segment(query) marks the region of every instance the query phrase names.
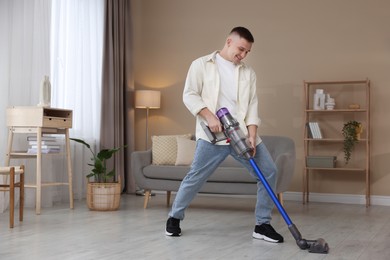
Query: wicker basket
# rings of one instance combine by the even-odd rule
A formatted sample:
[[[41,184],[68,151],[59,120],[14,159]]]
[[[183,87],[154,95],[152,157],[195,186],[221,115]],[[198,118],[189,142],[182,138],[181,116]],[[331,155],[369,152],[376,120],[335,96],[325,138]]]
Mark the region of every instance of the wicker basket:
[[[87,182],[87,205],[90,210],[103,211],[113,211],[118,209],[120,204],[121,186],[120,181],[116,183],[101,183]]]

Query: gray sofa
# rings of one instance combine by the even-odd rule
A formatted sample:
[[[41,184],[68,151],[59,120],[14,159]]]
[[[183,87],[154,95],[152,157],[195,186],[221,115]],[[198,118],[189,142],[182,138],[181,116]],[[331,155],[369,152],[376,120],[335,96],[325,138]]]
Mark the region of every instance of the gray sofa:
[[[132,172],[138,187],[145,190],[144,208],[147,208],[150,196],[152,190],[159,191],[167,191],[167,207],[170,203],[171,192],[178,190],[182,180],[189,170],[190,166],[160,165],[152,165],[152,150],[146,151],[139,151],[133,152],[131,156]],[[255,180],[240,163],[236,162],[233,157],[229,156],[218,168],[203,186],[200,191],[201,193],[216,194],[245,195],[255,195],[257,192],[257,186]],[[288,189],[294,172],[295,162],[295,144],[291,138],[280,136],[260,136],[267,147],[278,169],[276,193],[282,202],[282,193]]]

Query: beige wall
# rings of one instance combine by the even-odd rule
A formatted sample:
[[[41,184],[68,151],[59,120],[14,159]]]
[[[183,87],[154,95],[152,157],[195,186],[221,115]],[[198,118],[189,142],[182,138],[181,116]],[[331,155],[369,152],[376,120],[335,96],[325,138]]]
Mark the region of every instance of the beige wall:
[[[135,89],[158,89],[162,91],[162,109],[150,111],[149,131],[150,135],[188,133],[193,133],[195,120],[182,103],[181,96],[187,70],[192,60],[222,47],[226,36],[231,28],[240,25],[250,28],[255,38],[255,44],[246,62],[254,68],[258,77],[258,91],[262,124],[259,130],[261,134],[282,135],[289,136],[295,140],[297,153],[297,164],[291,191],[301,191],[303,155],[303,81],[359,80],[369,78],[371,82],[372,120],[372,194],[390,196],[390,137],[389,133],[390,95],[390,34],[388,29],[390,22],[390,1],[384,0],[325,0],[270,1],[200,0],[195,1],[181,0],[132,0],[132,8],[134,27],[134,65]],[[330,193],[364,194],[364,174],[344,173],[336,174],[318,174],[312,177],[312,191]],[[145,145],[145,110],[136,110],[136,150],[143,150]]]

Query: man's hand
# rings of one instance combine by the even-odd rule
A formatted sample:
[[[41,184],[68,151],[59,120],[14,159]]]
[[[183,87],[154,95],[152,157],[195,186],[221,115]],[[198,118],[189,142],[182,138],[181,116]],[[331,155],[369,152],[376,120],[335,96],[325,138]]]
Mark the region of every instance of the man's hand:
[[[248,127],[247,125],[248,133],[248,140],[253,150],[252,156],[254,157],[256,153],[256,142],[257,130],[257,126],[255,125],[249,125]]]
[[[248,140],[250,145],[252,149],[252,156],[254,157],[256,153],[256,137],[248,137]]]
[[[203,117],[207,122],[209,128],[213,133],[217,133],[222,132],[222,126],[219,119],[207,108],[203,108],[199,113],[199,115]]]

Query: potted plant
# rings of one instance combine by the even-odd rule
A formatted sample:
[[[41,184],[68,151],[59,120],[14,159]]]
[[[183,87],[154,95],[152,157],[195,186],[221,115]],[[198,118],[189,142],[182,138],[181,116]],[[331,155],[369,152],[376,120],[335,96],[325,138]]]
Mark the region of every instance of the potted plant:
[[[348,164],[349,161],[351,157],[351,154],[355,144],[357,143],[360,138],[360,135],[362,131],[362,125],[361,123],[354,120],[351,120],[344,124],[342,131],[342,133],[344,137],[344,148],[343,146],[345,163]]]
[[[106,164],[109,159],[117,152],[122,148],[103,149],[96,153],[92,150],[90,145],[84,141],[80,139],[74,138],[69,139],[82,144],[88,148],[92,154],[91,163],[87,164],[92,167],[91,173],[87,174],[86,176],[88,180],[87,187],[87,204],[90,210],[94,210],[107,211],[112,210],[116,210],[119,208],[121,187],[120,177],[116,178],[115,170],[113,169],[109,171]],[[89,180],[93,177],[94,181]]]

